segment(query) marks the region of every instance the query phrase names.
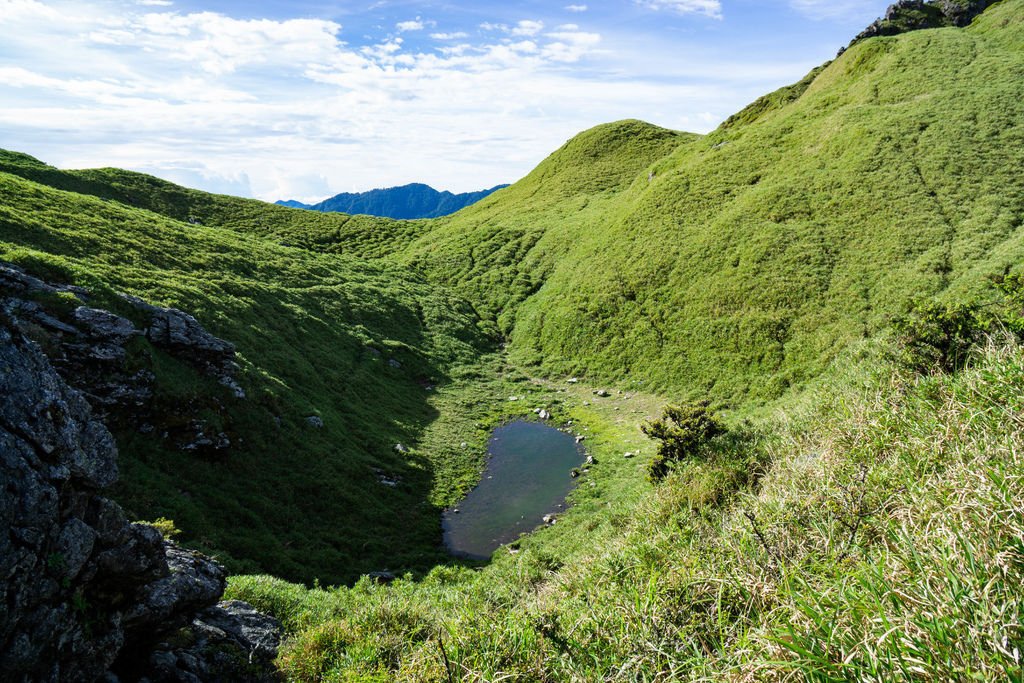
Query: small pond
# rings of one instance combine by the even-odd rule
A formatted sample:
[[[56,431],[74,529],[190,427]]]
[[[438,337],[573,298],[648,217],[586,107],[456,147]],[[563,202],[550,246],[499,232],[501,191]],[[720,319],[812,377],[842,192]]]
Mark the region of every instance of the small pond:
[[[570,475],[572,469],[584,463],[584,454],[573,436],[541,423],[517,421],[495,429],[488,445],[489,459],[480,484],[461,502],[443,515],[444,542],[449,551],[456,555],[472,559],[488,559],[499,546],[516,540],[521,533],[530,531],[540,525],[545,514],[555,512],[576,483]]]

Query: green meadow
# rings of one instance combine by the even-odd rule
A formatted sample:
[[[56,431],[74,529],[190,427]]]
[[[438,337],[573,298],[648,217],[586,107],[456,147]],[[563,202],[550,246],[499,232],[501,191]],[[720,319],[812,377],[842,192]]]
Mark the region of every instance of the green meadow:
[[[233,446],[219,459],[184,453],[128,424],[116,426],[122,475],[113,495],[136,519],[172,518],[184,544],[217,556],[234,574],[228,592],[282,619],[288,635],[278,663],[289,681],[1021,680],[1024,643],[1024,293],[1024,0],[1002,0],[966,27],[925,30],[860,42],[798,83],[761,98],[706,136],[670,131],[632,119],[600,126],[574,137],[520,181],[447,218],[408,221],[319,213],[191,190],[122,169],[60,170],[17,152],[0,152],[0,257],[46,279],[88,287],[92,304],[132,316],[119,292],[185,310],[237,348],[244,399],[142,341],[135,350],[157,373],[158,402],[216,406]],[[595,460],[557,522],[497,551],[490,563],[457,562],[442,548],[440,515],[477,483],[491,428],[547,408],[558,426],[570,422]],[[660,444],[641,429],[672,406],[704,401],[720,425],[652,478]],[[386,568],[400,578],[379,586],[363,575]]]

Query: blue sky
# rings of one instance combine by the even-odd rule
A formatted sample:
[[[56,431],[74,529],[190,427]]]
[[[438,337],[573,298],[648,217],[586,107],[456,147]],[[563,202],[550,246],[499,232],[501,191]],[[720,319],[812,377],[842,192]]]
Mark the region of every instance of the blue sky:
[[[556,2],[417,2],[410,0],[316,0],[245,2],[233,0],[0,0],[0,147],[27,152],[61,168],[115,166],[147,172],[191,187],[270,200],[288,198],[319,200],[336,193],[419,182],[454,191],[468,191],[518,179],[571,136],[595,124],[635,117],[674,129],[706,132],[761,94],[794,81],[825,60],[886,9],[887,0],[620,0]]]

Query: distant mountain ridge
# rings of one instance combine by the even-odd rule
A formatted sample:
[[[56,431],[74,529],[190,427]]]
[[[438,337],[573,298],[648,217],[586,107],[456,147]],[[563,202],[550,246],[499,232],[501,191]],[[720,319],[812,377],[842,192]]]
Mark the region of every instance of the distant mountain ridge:
[[[500,189],[505,188],[507,184],[480,191],[457,194],[446,191],[438,191],[426,184],[414,183],[407,185],[358,193],[341,193],[316,204],[309,205],[293,200],[277,201],[278,205],[324,212],[338,212],[350,214],[360,214],[399,219],[434,218],[451,214],[473,204]]]

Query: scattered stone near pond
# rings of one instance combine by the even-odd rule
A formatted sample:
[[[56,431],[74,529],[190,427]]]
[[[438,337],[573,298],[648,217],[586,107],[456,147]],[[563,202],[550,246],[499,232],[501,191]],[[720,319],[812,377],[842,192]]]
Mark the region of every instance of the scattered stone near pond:
[[[543,523],[547,525],[552,525],[558,520],[554,514],[545,514],[542,519]]]
[[[572,384],[577,384],[580,380],[576,377],[572,377],[567,380],[567,383]]]
[[[401,482],[401,478],[397,476],[386,473],[385,471],[378,468],[371,468],[378,481],[381,485],[394,488],[398,486]]]
[[[538,413],[539,418],[542,420],[547,420],[551,418],[551,413],[544,409],[541,409]]]
[[[586,437],[583,435],[576,435],[575,438],[575,442],[578,444],[584,441]]]
[[[593,465],[597,464],[597,460],[591,455],[588,455],[586,459],[586,464],[589,465]]]
[[[396,369],[400,369],[402,366],[401,362],[394,358],[389,358],[388,365],[392,368]]]
[[[408,454],[410,451],[406,446],[401,443],[397,443],[393,446],[395,451],[401,454]]]
[[[611,396],[610,392],[604,389],[599,389],[592,392],[599,397],[606,398]]]
[[[627,459],[634,457],[634,453],[632,452],[627,452],[625,453],[624,453],[623,457]]]
[[[225,571],[213,560],[164,540],[153,526],[129,523],[120,506],[99,494],[117,479],[117,452],[112,435],[94,414],[82,394],[68,386],[35,342],[29,341],[11,319],[0,319],[0,442],[0,478],[5,484],[5,494],[0,500],[0,576],[4,576],[6,600],[0,616],[0,668],[5,680],[104,681],[273,681],[280,625],[244,604],[216,604],[225,587]]]
[[[324,421],[320,416],[316,415],[310,415],[305,418],[306,423],[310,426],[317,429],[322,429],[324,426]]]

